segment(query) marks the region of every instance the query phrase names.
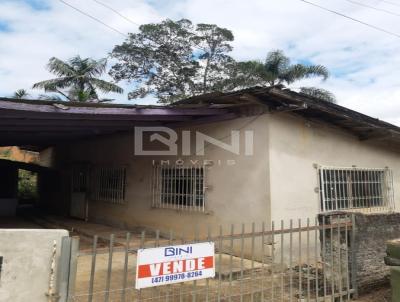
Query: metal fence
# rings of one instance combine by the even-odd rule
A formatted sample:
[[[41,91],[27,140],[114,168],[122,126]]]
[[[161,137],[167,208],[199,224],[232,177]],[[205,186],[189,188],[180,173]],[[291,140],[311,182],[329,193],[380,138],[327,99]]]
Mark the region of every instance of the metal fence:
[[[356,293],[354,275],[355,269],[352,252],[353,240],[352,221],[354,216],[341,214],[332,216],[320,216],[314,220],[281,222],[268,225],[264,223],[258,225],[254,223],[207,229],[197,228],[182,234],[143,231],[124,234],[113,234],[108,237],[95,236],[92,242],[82,238],[79,252],[71,256],[70,272],[67,301],[158,301],[182,302],[191,301],[233,301],[343,301],[350,300]],[[135,290],[136,259],[137,249],[200,242],[214,242],[216,274],[215,278]]]

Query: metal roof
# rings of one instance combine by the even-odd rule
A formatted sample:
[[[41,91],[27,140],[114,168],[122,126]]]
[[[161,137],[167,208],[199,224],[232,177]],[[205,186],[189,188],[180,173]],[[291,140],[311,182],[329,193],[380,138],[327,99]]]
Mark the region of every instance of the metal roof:
[[[213,93],[194,97],[175,103],[181,106],[198,104],[226,107],[228,104],[233,105],[257,103],[265,105],[268,111],[272,113],[283,112],[290,112],[309,120],[331,124],[355,135],[361,140],[378,140],[388,142],[395,144],[397,149],[400,147],[400,127],[347,108],[334,103],[328,102],[286,89],[259,87],[254,87],[248,89],[226,93]]]
[[[44,147],[71,140],[83,139],[94,136],[131,131],[135,126],[175,124],[193,122],[205,122],[215,119],[227,119],[235,117],[229,109],[207,107],[199,108],[182,108],[174,106],[151,106],[83,103],[37,101],[33,100],[20,100],[0,98],[0,146],[33,146]]]
[[[141,105],[130,105],[95,103],[82,103],[28,100],[21,100],[0,98],[0,146],[35,146],[41,148],[66,141],[89,138],[87,137],[131,131],[135,126],[158,125],[175,126],[211,122],[232,119],[242,115],[258,114],[263,111],[272,113],[289,112],[310,120],[328,123],[351,133],[361,140],[377,140],[393,146],[398,150],[400,146],[400,128],[394,125],[333,103],[327,102],[285,89],[257,87],[226,93],[213,93],[201,95],[177,102],[169,106]]]

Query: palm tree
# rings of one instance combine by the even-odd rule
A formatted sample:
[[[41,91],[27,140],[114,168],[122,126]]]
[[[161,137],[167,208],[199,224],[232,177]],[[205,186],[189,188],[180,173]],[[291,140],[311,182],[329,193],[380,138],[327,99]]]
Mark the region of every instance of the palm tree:
[[[123,89],[113,83],[102,80],[98,78],[105,72],[106,68],[107,60],[105,59],[96,60],[88,58],[83,59],[79,56],[75,56],[66,62],[54,57],[51,58],[47,66],[49,71],[55,74],[57,78],[52,79],[39,82],[34,84],[33,88],[43,89],[47,92],[56,92],[60,94],[70,101],[84,102],[98,99],[98,95],[97,90],[106,93],[111,92],[122,93]]]
[[[256,86],[265,86],[272,87],[277,86],[290,85],[297,81],[307,78],[314,77],[321,77],[325,81],[329,76],[329,72],[325,66],[317,65],[291,64],[289,58],[280,50],[275,50],[268,53],[265,62],[253,61],[238,62],[236,72],[236,83],[243,87]],[[301,87],[300,92],[317,98],[332,102],[335,102],[335,98],[333,94],[321,88],[307,87]]]
[[[53,94],[53,95],[40,94],[38,98],[39,100],[54,101],[63,101],[62,97],[61,97],[58,95]]]
[[[27,90],[23,89],[18,89],[18,90],[14,92],[13,97],[13,98],[18,99],[23,99],[28,97],[29,96],[29,92],[28,94]]]

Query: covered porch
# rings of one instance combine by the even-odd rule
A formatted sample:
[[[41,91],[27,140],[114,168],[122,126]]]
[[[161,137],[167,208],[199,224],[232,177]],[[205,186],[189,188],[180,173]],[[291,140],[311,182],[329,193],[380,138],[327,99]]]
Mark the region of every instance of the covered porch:
[[[86,233],[81,223],[88,223],[88,176],[94,168],[89,161],[77,162],[66,154],[73,144],[98,139],[133,133],[135,127],[156,126],[179,127],[232,119],[240,115],[239,107],[221,104],[165,106],[113,105],[115,104],[71,103],[34,100],[17,100],[0,98],[0,146],[17,146],[24,149],[40,152],[40,161],[36,164],[31,164],[9,161],[0,161],[0,215],[4,218],[0,228],[27,227],[50,228],[63,226],[63,219],[70,219],[64,227],[70,230],[79,229],[81,234]],[[24,169],[37,174],[37,199],[28,206],[21,205],[18,201],[18,169]],[[117,178],[124,173],[121,169],[112,171],[110,178]],[[105,194],[109,197],[100,186],[97,193],[100,197]],[[113,194],[111,198],[118,200],[118,194]],[[79,228],[74,227],[74,220],[79,224]],[[134,148],[130,143],[126,148]],[[52,222],[44,221],[50,217]]]

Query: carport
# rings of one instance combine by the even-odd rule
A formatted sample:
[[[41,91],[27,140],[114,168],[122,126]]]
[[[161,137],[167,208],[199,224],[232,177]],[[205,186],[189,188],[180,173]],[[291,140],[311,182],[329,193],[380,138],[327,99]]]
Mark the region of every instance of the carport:
[[[47,151],[53,147],[64,146],[77,141],[86,140],[101,136],[108,136],[120,133],[132,132],[135,126],[176,126],[209,122],[215,120],[231,119],[237,116],[234,110],[211,104],[205,105],[157,106],[128,105],[96,103],[81,103],[35,100],[23,100],[0,98],[0,146],[16,146],[41,153],[41,161],[37,164],[30,164],[6,161],[1,161],[0,170],[0,211],[5,215],[15,215],[17,204],[16,195],[17,169],[39,172],[39,200],[35,204],[35,208],[44,211],[67,217],[71,215],[71,208],[82,212],[74,217],[84,218],[85,200],[74,199],[70,196],[56,197],[56,192],[67,192],[70,185],[60,180],[73,173],[64,167],[58,167],[55,159],[48,155]]]

